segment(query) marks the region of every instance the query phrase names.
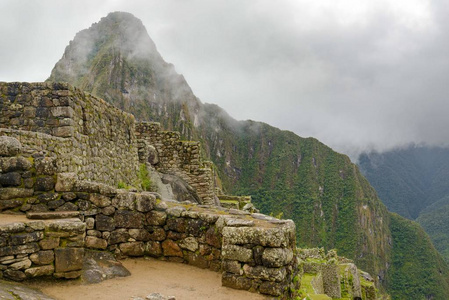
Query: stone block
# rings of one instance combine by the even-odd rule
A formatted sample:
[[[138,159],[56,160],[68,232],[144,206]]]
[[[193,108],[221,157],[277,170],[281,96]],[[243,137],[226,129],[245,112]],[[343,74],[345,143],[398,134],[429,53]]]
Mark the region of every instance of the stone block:
[[[75,173],[59,173],[57,177],[57,179],[55,189],[58,192],[71,192],[74,190],[77,179],[77,177]]]
[[[169,239],[178,241],[183,239],[187,237],[187,234],[185,233],[180,233],[173,231],[168,231],[167,234],[167,238]]]
[[[10,245],[22,245],[33,242],[36,242],[42,239],[43,239],[44,235],[42,231],[35,231],[35,232],[19,234],[11,235],[10,238]]]
[[[54,266],[52,265],[45,265],[43,266],[35,267],[27,269],[24,273],[25,273],[26,277],[31,278],[45,276],[49,276],[53,274],[54,272]]]
[[[38,231],[46,229],[45,228],[45,223],[42,221],[29,221],[26,223],[27,227],[31,228],[33,230],[38,230]]]
[[[41,157],[35,159],[35,163],[36,173],[38,175],[53,175],[56,173],[57,169],[56,162],[56,158],[52,157]]]
[[[167,226],[170,230],[182,233],[186,232],[187,228],[187,221],[186,219],[177,217],[178,218],[171,218],[167,219],[166,224],[167,222]]]
[[[151,240],[145,243],[145,254],[155,257],[158,257],[162,255],[162,250],[160,242],[156,241],[151,241]]]
[[[67,201],[72,201],[76,199],[77,198],[77,194],[73,192],[66,192],[62,194],[62,198]],[[56,187],[55,189],[58,191],[58,190]],[[58,185],[58,180],[57,183]]]
[[[224,272],[222,276],[222,286],[233,288],[233,289],[248,290],[252,287],[252,280],[241,276],[230,273]]]
[[[56,278],[73,279],[79,278],[81,275],[81,271],[72,271],[68,272],[56,272],[52,275]]]
[[[104,207],[101,211],[102,214],[109,216],[113,215],[115,212],[115,208],[112,206],[106,206],[108,207]]]
[[[18,155],[21,151],[22,146],[20,142],[15,138],[6,136],[0,136],[0,156],[14,156]]]
[[[9,172],[13,172],[17,171],[22,172],[31,169],[32,165],[31,161],[21,156],[17,156],[19,157],[1,158],[0,159],[0,163],[1,171],[4,173]]]
[[[114,220],[116,227],[121,228],[143,228],[144,224],[145,216],[141,213],[132,211],[124,210],[117,210],[114,216]]]
[[[114,219],[111,217],[100,214],[96,216],[96,220],[95,225],[96,229],[102,231],[112,231],[116,228],[115,227]]]
[[[34,253],[30,255],[30,259],[34,264],[39,265],[44,265],[51,264],[54,260],[54,252],[51,250],[46,250],[44,251],[40,251],[36,253]]]
[[[87,236],[94,236],[100,238],[102,237],[102,232],[97,230],[87,230]]]
[[[13,246],[1,247],[0,250],[0,256],[19,255],[26,254],[30,254],[39,251],[39,247],[38,244],[33,242],[34,243],[30,243],[22,245]]]
[[[242,219],[236,218],[226,218],[225,222],[227,226],[232,227],[252,227],[255,225],[254,222],[255,221]]]
[[[59,199],[57,200],[49,201],[47,204],[48,208],[51,210],[57,209],[58,208],[62,206],[65,202],[63,199]]]
[[[10,200],[0,200],[0,211],[2,211],[8,209],[13,209],[23,205],[25,203],[26,199],[12,199]],[[0,188],[0,192],[1,194],[1,190]]]
[[[158,164],[160,160],[159,159],[159,155],[155,147],[151,145],[148,145],[147,148],[148,153],[148,157],[147,161],[153,166]]]
[[[112,200],[112,205],[117,209],[123,209],[134,210],[135,208],[135,197],[136,199],[135,193],[125,192],[121,191],[116,194],[116,195]]]
[[[263,265],[267,267],[280,267],[284,266],[288,264],[292,261],[293,257],[293,253],[291,249],[285,248],[266,248],[263,253],[262,256]]]
[[[89,201],[90,201],[95,205],[98,207],[103,208],[108,206],[111,205],[112,202],[110,198],[106,196],[104,196],[100,194],[97,194],[93,193],[95,194],[90,194]]]
[[[202,256],[195,253],[188,252],[184,257],[188,264],[200,268],[205,269],[209,268],[209,261],[207,260],[203,257]]]
[[[259,288],[260,293],[269,295],[277,297],[280,296],[282,296],[284,291],[284,290],[288,287],[284,285],[279,283],[269,281],[266,281],[262,282]]]
[[[165,240],[167,236],[165,231],[163,228],[155,226],[151,226],[153,227],[148,227],[147,229],[150,235],[150,239],[156,241],[161,241]]]
[[[294,226],[284,226],[286,225],[272,228],[250,227],[224,227],[222,232],[223,236],[223,244],[258,244],[265,247],[286,247],[291,246],[295,242],[294,237]]]
[[[112,231],[109,237],[109,243],[110,245],[127,242],[130,237],[129,233],[127,229],[118,229],[113,231]]]
[[[48,193],[43,193],[38,195],[37,198],[38,201],[42,203],[46,203],[48,202],[57,200],[59,196],[57,193],[51,192],[46,192]]]
[[[26,258],[22,260],[14,263],[8,267],[14,270],[24,270],[30,267],[32,263],[28,258]]]
[[[84,252],[84,248],[58,248],[54,250],[55,254],[55,272],[60,273],[74,271],[81,270],[83,265]]]
[[[25,230],[26,226],[24,223],[20,222],[15,222],[11,223],[0,225],[0,233],[17,233],[21,232]]]
[[[0,200],[8,200],[18,198],[23,198],[30,197],[32,196],[34,192],[32,189],[28,189],[12,187],[7,187],[9,188],[0,188]]]
[[[223,259],[234,260],[236,260],[242,262],[251,262],[253,259],[253,254],[251,249],[249,249],[235,245],[227,245],[222,247],[222,253]]]
[[[181,215],[186,209],[186,208],[181,206],[177,206],[175,207],[174,207],[167,209],[167,214],[170,216],[177,218],[181,217]]]
[[[281,268],[269,268],[261,266],[254,266],[254,267],[247,264],[246,263],[243,267],[244,274],[248,277],[250,278],[259,279],[267,281],[272,281],[281,282],[285,280],[287,275],[286,269],[285,267]]]
[[[199,247],[196,238],[192,237],[187,237],[179,242],[178,244],[180,248],[188,250],[192,252],[195,252]]]
[[[164,256],[170,256],[179,257],[183,257],[183,254],[181,248],[173,241],[169,239],[168,239],[163,242],[162,243],[162,247]]]
[[[69,106],[58,106],[60,107],[55,107],[51,108],[51,113],[54,117],[69,118],[73,118],[74,112],[74,110]]]
[[[86,227],[88,230],[93,229],[94,229],[95,225],[95,219],[91,217],[85,219]]]
[[[27,212],[26,216],[29,219],[50,220],[49,219],[53,220],[56,219],[78,218],[80,215],[80,211],[58,211],[56,212]]]
[[[142,193],[136,195],[136,210],[140,212],[148,212],[152,210],[156,201],[156,197],[153,194],[149,193]]]
[[[151,237],[150,233],[147,230],[143,229],[129,229],[129,233],[130,237],[138,241],[149,241]]]
[[[121,243],[119,247],[121,252],[125,255],[130,256],[143,256],[145,251],[144,244],[143,242],[129,242],[125,243]]]
[[[223,271],[234,274],[239,275],[243,275],[243,271],[241,268],[241,264],[239,261],[233,260],[223,260],[222,265]]]
[[[165,212],[159,211],[151,211],[146,214],[146,223],[149,225],[157,225],[161,226],[165,225],[166,220],[167,216]]]
[[[204,235],[209,224],[206,222],[200,219],[186,219],[186,227],[185,232],[190,235],[197,237]]]
[[[87,248],[98,249],[106,249],[108,245],[107,241],[104,239],[93,236],[87,236],[85,240],[85,244]]]
[[[83,235],[86,229],[86,225],[78,219],[64,219],[60,220],[55,220],[47,221],[45,231],[46,237],[66,237],[79,235]]]
[[[4,187],[16,186],[20,186],[22,182],[22,178],[19,172],[11,172],[9,173],[0,174],[0,185]]]
[[[34,187],[36,191],[50,191],[54,189],[56,183],[54,178],[49,176],[44,176],[46,177],[40,177],[36,178],[35,184]]]
[[[26,279],[26,277],[25,273],[19,270],[9,269],[8,269],[3,272],[4,277],[11,280],[16,281],[22,281]]]

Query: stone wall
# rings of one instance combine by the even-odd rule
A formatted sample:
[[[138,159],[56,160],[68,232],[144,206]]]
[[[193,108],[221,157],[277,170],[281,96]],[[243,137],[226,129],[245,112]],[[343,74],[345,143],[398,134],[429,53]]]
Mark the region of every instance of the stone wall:
[[[64,220],[38,221],[28,221],[0,224],[0,278],[20,281],[30,278],[45,276],[53,276],[57,278],[76,278],[80,276],[80,271],[83,265],[84,247],[84,240],[86,229],[86,225],[78,219],[66,219]]]
[[[135,122],[134,117],[110,105],[104,101],[63,83],[0,83],[0,106],[1,110],[0,121],[1,135],[7,135],[17,137],[22,143],[26,153],[40,152],[45,155],[57,158],[57,172],[75,172],[80,179],[96,181],[116,185],[120,182],[131,184],[137,182],[138,158],[134,126]]]
[[[296,273],[295,242],[295,226],[291,220],[280,220],[264,215],[206,205],[184,204],[157,199],[157,194],[146,192],[136,192],[120,189],[101,183],[77,179],[75,173],[56,173],[56,158],[33,153],[29,158],[22,157],[20,141],[4,135],[0,139],[0,211],[17,213],[24,212],[30,217],[76,211],[82,220],[48,221],[28,221],[0,226],[0,270],[3,277],[16,280],[49,275],[65,278],[72,278],[80,276],[79,265],[70,268],[62,259],[79,261],[83,248],[112,252],[118,257],[128,257],[148,256],[171,261],[187,263],[202,268],[206,268],[216,271],[224,271],[222,281],[224,286],[248,290],[274,296],[288,297],[292,280]],[[54,241],[50,248],[45,241]]]
[[[138,186],[139,157],[142,163],[148,162],[148,155],[153,155],[150,161],[158,171],[175,175],[181,178],[196,190],[203,204],[218,204],[215,195],[213,163],[200,160],[200,142],[181,141],[179,133],[175,132],[162,131],[158,123],[136,123],[134,117],[116,108],[102,100],[64,83],[0,83],[0,134],[14,137],[21,141],[24,149],[23,156],[28,157],[37,152],[44,156],[56,158],[57,172],[75,172],[78,179],[100,182],[115,186],[121,183],[133,186]]]
[[[159,123],[153,122],[143,122],[136,125],[136,133],[137,137],[140,141],[139,153],[147,153],[150,157],[150,161],[159,172],[177,175],[187,182],[191,186],[195,189],[203,204],[216,204],[214,178],[214,172],[212,163],[201,159],[201,146],[199,142],[187,141],[181,141],[179,132],[162,131]],[[151,155],[151,151],[144,149],[148,145],[152,145],[155,149],[157,153],[157,159],[154,159],[154,155]]]

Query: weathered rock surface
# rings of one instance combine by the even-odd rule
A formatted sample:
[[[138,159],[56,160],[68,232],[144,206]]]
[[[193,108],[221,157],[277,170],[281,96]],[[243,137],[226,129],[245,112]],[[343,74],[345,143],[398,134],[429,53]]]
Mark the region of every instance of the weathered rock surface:
[[[132,274],[119,262],[115,258],[112,254],[107,252],[102,252],[92,251],[86,250],[84,259],[83,268],[81,275],[81,280],[85,283],[89,284],[98,283],[105,280],[111,279],[117,277],[126,277]]]
[[[0,280],[0,299],[9,300],[55,300],[48,296],[37,290],[29,288],[24,285],[17,283],[13,283]]]

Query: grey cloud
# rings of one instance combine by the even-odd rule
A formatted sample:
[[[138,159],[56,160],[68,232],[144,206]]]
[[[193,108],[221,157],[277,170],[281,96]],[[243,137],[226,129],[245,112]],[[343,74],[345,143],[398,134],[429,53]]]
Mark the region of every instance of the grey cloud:
[[[331,1],[209,1],[203,0],[181,1],[78,1],[74,2],[40,1],[38,5],[16,0],[2,2],[0,11],[0,37],[6,42],[0,51],[0,80],[44,80],[74,34],[112,11],[119,10],[130,12],[141,19],[165,60],[174,64],[177,71],[183,74],[195,93],[202,101],[219,104],[237,119],[254,119],[293,131],[302,136],[313,136],[337,150],[354,156],[362,150],[373,149],[380,151],[411,143],[427,143],[433,145],[447,145],[449,140],[448,119],[449,106],[447,80],[449,76],[448,37],[449,22],[447,18],[449,6],[445,1],[395,1],[396,11],[387,5],[389,1],[353,2],[365,10],[352,12],[350,7],[346,9],[353,21],[345,22],[345,18]],[[406,6],[412,3],[428,3],[429,20],[416,20],[406,12]]]

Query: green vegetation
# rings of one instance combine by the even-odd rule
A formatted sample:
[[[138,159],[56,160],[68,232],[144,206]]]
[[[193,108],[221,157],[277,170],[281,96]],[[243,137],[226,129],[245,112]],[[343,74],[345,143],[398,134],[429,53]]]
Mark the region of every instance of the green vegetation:
[[[140,181],[142,190],[145,191],[151,191],[152,185],[151,181],[147,168],[146,164],[140,164],[139,168],[139,172],[138,177]]]
[[[429,238],[418,224],[412,221],[403,218],[396,214],[391,213],[391,229],[393,241],[392,263],[387,276],[387,288],[393,299],[449,299],[449,286],[448,282],[449,274],[449,269],[433,246]]]
[[[126,189],[128,190],[132,188],[132,187],[121,181],[119,183],[118,181],[117,187],[120,189]]]
[[[436,148],[411,146],[404,149],[395,150],[383,153],[372,153],[360,155],[359,163],[364,173],[378,192],[380,197],[390,210],[412,220],[416,220],[425,230],[429,235],[436,248],[449,263],[449,183],[447,179],[449,175],[449,149],[434,147]]]

